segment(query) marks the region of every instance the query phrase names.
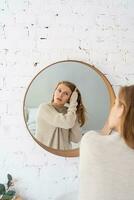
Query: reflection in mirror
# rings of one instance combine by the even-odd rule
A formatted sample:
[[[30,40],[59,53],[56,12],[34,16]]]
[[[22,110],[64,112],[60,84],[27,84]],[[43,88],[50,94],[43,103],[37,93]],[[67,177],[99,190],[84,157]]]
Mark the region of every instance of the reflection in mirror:
[[[85,122],[85,110],[83,105],[81,96],[80,92],[73,83],[66,81],[62,81],[58,83],[52,96],[52,99],[50,103],[44,103],[40,104],[37,114],[35,137],[35,138],[41,142],[45,145],[52,148],[62,150],[67,150],[72,149],[72,143],[79,143],[82,135],[80,130],[80,126],[83,126]]]
[[[29,86],[25,95],[24,102],[24,114],[25,120],[27,127],[34,139],[44,146],[59,150],[66,150],[75,149],[79,147],[80,140],[82,135],[86,132],[90,130],[98,130],[102,128],[108,116],[111,104],[114,97],[114,93],[110,84],[104,75],[98,70],[94,67],[86,63],[81,62],[77,61],[62,61],[53,64],[47,67],[40,72],[32,81]],[[78,99],[81,95],[81,101]]]

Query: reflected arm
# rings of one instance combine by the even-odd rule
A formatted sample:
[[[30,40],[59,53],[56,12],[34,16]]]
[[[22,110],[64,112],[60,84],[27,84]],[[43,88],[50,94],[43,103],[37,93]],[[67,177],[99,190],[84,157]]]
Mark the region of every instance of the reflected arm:
[[[50,103],[50,105],[48,104],[42,104],[39,106],[38,115],[38,119],[41,118],[45,120],[46,122],[55,127],[57,127],[67,129],[72,128],[74,126],[76,118],[76,105],[70,106],[68,109],[66,114],[60,113],[57,111],[55,109]]]

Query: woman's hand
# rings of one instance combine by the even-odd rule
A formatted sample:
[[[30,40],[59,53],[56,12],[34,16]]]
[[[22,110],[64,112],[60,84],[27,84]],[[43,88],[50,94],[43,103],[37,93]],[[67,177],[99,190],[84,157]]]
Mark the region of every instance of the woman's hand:
[[[72,94],[70,98],[70,103],[69,101],[70,105],[71,106],[75,106],[73,105],[77,106],[78,105],[77,101],[78,97],[78,93],[76,87]]]
[[[65,106],[69,108],[69,111],[70,109],[77,110],[77,108],[76,108],[78,104],[77,100],[78,98],[78,93],[76,87],[72,94],[70,98],[69,103],[66,103]]]
[[[104,135],[110,135],[110,134],[112,130],[109,125],[108,120],[107,120],[104,125],[104,127],[99,131]]]

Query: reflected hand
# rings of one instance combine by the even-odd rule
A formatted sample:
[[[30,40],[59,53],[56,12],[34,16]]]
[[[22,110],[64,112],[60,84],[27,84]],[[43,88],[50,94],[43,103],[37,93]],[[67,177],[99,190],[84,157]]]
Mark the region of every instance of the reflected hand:
[[[72,94],[70,98],[70,105],[77,104],[78,104],[77,101],[78,97],[78,93],[76,87]]]

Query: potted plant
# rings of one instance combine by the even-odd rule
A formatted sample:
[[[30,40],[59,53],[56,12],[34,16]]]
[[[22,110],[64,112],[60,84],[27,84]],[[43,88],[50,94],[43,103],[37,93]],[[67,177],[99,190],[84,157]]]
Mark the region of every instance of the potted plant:
[[[7,174],[7,176],[8,180],[6,185],[2,184],[0,184],[0,200],[14,200],[16,197],[16,192],[13,188],[12,190],[12,187],[14,184],[12,177],[10,174]]]

